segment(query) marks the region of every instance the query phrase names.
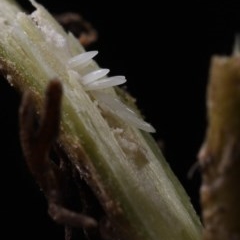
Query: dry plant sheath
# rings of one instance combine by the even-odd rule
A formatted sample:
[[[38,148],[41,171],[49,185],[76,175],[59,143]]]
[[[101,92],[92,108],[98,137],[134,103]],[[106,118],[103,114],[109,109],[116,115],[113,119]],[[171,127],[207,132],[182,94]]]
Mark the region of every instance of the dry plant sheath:
[[[203,218],[205,227],[203,240],[229,240],[240,239],[240,210],[239,206],[240,200],[240,193],[236,187],[240,182],[240,91],[240,70],[239,66],[240,62],[240,57],[238,53],[230,57],[213,57],[211,62],[210,75],[210,81],[208,89],[208,98],[207,102],[208,112],[208,127],[205,141],[199,155],[199,159],[203,176],[203,183],[201,187],[201,200],[203,211]]]
[[[81,44],[85,47],[86,47],[91,44],[97,40],[97,31],[93,28],[91,24],[85,20],[78,14],[70,12],[69,12],[58,15],[55,15],[55,17],[58,21],[64,28],[65,29],[72,32],[79,40]]]
[[[45,105],[39,129],[35,130],[34,107],[32,102],[31,93],[25,92],[20,110],[20,135],[23,151],[25,155],[26,161],[31,172],[47,197],[49,205],[49,213],[55,221],[65,225],[69,225],[75,227],[80,227],[85,228],[96,227],[97,225],[96,221],[90,217],[78,214],[63,207],[64,201],[63,203],[64,198],[62,188],[61,179],[62,181],[61,173],[61,169],[49,159],[50,151],[57,136],[59,130],[60,118],[60,111],[62,91],[61,83],[57,80],[52,80],[47,87]]]
[[[126,82],[125,76],[114,76],[108,77],[109,70],[100,68],[92,59],[98,52],[96,51],[86,52],[77,39],[70,33],[66,33],[51,15],[40,5],[33,1],[36,11],[29,15],[25,14],[14,1],[0,0],[0,65],[9,83],[22,93],[28,91],[28,95],[24,99],[21,116],[28,122],[22,122],[22,142],[28,165],[36,179],[46,195],[49,203],[49,213],[55,219],[65,225],[80,226],[85,228],[88,239],[94,239],[87,229],[91,226],[97,228],[96,239],[153,240],[199,240],[201,236],[201,225],[184,190],[166,163],[159,149],[149,133],[156,131],[150,124],[144,121],[132,98],[117,86]],[[65,164],[72,174],[69,178],[73,179],[79,190],[88,186],[102,211],[97,217],[86,216],[89,209],[81,207],[82,212],[69,210],[61,199],[68,195],[59,190],[59,185],[62,181],[60,176],[70,176],[59,166],[55,166],[49,159],[48,153],[57,133],[59,117],[59,107],[57,86],[62,86],[63,92],[61,110],[61,119],[58,136],[55,145],[63,157]],[[34,105],[36,115],[41,117],[39,129],[34,130],[32,126],[32,111]],[[80,198],[84,205],[84,200],[89,194],[84,190]],[[44,94],[46,88],[49,94],[44,108]],[[42,149],[41,159],[33,153]],[[71,231],[66,231],[66,239],[71,239]],[[60,85],[50,79],[59,79]],[[27,100],[31,96],[31,103]],[[36,165],[43,169],[37,169]],[[42,175],[43,171],[48,174]],[[34,137],[33,141],[28,140]],[[56,116],[51,111],[56,112]]]

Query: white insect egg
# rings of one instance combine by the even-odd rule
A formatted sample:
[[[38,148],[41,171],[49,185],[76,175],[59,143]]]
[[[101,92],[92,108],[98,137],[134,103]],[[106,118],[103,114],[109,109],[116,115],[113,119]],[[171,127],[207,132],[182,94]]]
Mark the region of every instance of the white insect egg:
[[[115,76],[113,77],[106,78],[98,80],[97,80],[85,85],[85,90],[95,90],[102,89],[115,86],[122,84],[126,82],[126,78],[123,76]]]
[[[128,123],[130,125],[138,128],[143,130],[147,132],[155,132],[155,129],[148,123],[143,120],[131,109],[124,104],[116,97],[114,97],[109,94],[99,91],[94,91],[93,95],[99,100],[99,105],[104,104],[109,110],[115,114],[124,121]]]
[[[98,53],[98,51],[88,51],[90,52],[85,52],[78,55],[69,59],[67,65],[71,68],[77,68],[82,67],[80,68],[87,66],[89,64],[93,57],[95,57]]]
[[[82,77],[82,84],[87,85],[85,84],[89,84],[105,76],[109,73],[110,70],[108,69],[100,69],[89,73]]]

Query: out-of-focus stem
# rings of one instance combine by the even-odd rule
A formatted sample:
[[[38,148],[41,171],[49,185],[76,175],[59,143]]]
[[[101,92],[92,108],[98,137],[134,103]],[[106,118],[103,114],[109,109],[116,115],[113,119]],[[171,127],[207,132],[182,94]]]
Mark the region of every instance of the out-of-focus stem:
[[[210,82],[208,88],[207,104],[208,114],[208,127],[205,141],[199,155],[199,159],[202,171],[203,182],[201,188],[201,200],[203,211],[203,219],[205,227],[203,240],[235,240],[240,239],[240,192],[238,188],[240,181],[240,57],[238,54],[231,57],[213,57],[211,62],[210,75]]]

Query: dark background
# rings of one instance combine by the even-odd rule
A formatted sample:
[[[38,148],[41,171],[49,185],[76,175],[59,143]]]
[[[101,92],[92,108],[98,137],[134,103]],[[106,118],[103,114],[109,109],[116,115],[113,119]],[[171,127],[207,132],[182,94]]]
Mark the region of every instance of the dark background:
[[[137,98],[138,105],[150,123],[157,129],[157,133],[153,135],[156,139],[164,142],[164,154],[172,169],[187,191],[197,212],[200,213],[198,190],[200,185],[200,177],[197,171],[190,180],[186,175],[196,160],[196,156],[202,142],[206,125],[205,106],[205,93],[210,59],[213,54],[230,54],[236,33],[240,32],[240,6],[227,4],[195,2],[186,6],[174,3],[156,3],[149,1],[132,3],[121,1],[77,1],[69,0],[65,2],[44,0],[40,1],[53,13],[59,13],[70,11],[81,13],[95,28],[98,32],[100,39],[87,50],[99,50],[99,54],[96,58],[101,67],[106,67],[110,69],[112,75],[125,75],[128,81],[127,86],[130,93]],[[25,239],[49,239],[54,236],[54,239],[61,239],[62,228],[56,226],[47,216],[47,207],[43,197],[26,169],[19,145],[18,138],[18,117],[19,95],[1,78],[0,85],[0,114],[1,152],[1,172],[0,176],[1,198],[1,218],[5,220],[3,229],[8,235],[7,239],[11,239],[16,232],[11,230],[16,229],[19,236]],[[31,9],[27,1],[20,1],[27,9]],[[34,231],[34,235],[29,230]]]

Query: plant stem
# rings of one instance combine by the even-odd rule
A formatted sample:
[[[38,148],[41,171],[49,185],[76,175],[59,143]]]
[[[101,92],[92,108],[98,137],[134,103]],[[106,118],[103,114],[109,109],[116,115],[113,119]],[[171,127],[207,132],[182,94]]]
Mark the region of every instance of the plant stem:
[[[5,0],[0,0],[0,25],[1,29],[0,38],[0,61],[8,76],[9,82],[21,92],[28,90],[32,92],[34,103],[38,112],[42,110],[44,91],[50,79],[57,78],[61,80],[64,90],[62,106],[62,117],[60,134],[58,142],[80,175],[92,189],[114,227],[122,234],[118,239],[131,240],[199,240],[201,236],[201,225],[184,190],[170,169],[150,134],[129,125],[112,114],[109,110],[99,106],[99,102],[96,101],[94,92],[86,92],[66,65],[67,59],[85,51],[77,40],[70,34],[66,34],[61,27],[43,7],[33,2],[37,9],[34,16],[30,17],[25,14],[15,5]],[[93,62],[84,70],[83,75],[98,69],[97,63]],[[114,88],[109,88],[104,92],[115,98],[120,99]],[[65,47],[58,47],[54,40],[62,42]],[[128,95],[124,92],[121,97]]]
[[[205,226],[204,233],[204,240],[221,240],[240,239],[240,209],[239,205],[240,199],[240,193],[237,189],[240,179],[240,97],[240,57],[238,55],[229,57],[213,57],[211,62],[210,75],[210,82],[208,88],[207,106],[208,108],[208,127],[206,135],[206,139],[199,154],[199,160],[202,168],[203,180],[201,188],[201,199],[203,210],[203,218]]]

